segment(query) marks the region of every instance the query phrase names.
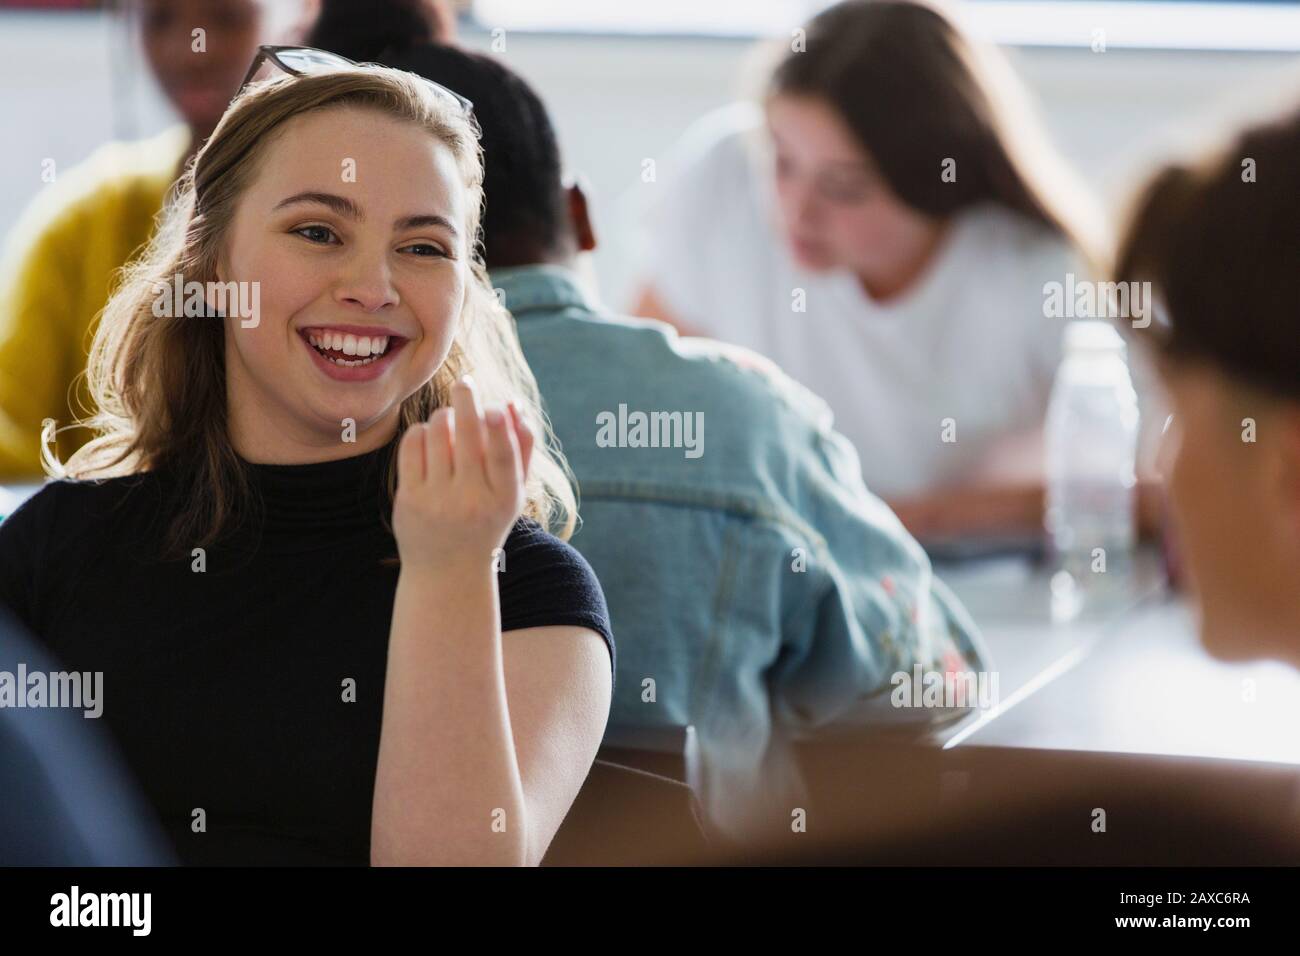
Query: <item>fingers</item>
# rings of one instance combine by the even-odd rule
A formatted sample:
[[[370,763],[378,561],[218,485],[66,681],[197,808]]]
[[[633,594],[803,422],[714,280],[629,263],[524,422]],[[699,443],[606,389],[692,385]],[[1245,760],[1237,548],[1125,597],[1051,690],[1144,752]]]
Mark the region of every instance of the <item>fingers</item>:
[[[426,432],[425,453],[426,472],[430,479],[449,480],[454,474],[455,468],[453,451],[457,424],[453,410],[448,408],[438,408],[422,428]]]
[[[528,475],[534,443],[534,434],[522,417],[515,403],[513,401],[508,404],[509,415],[519,450],[521,477],[526,480]]]
[[[516,495],[521,484],[520,453],[516,440],[513,424],[501,408],[492,406],[485,414],[485,424],[487,443],[485,470],[489,486],[499,494]]]
[[[398,447],[398,487],[411,487],[424,481],[426,472],[425,429],[418,424],[409,427],[403,435]]]
[[[486,438],[477,392],[470,377],[466,375],[454,384],[451,391],[452,407],[455,414],[454,454],[455,468],[458,473],[483,473]]]
[[[476,387],[468,375],[452,386],[450,409],[440,409],[430,418],[426,456],[428,472],[431,476],[456,474],[470,478],[479,474],[495,492],[514,494],[525,480],[534,444],[533,434],[514,404],[510,403],[507,411],[497,407],[482,411]]]

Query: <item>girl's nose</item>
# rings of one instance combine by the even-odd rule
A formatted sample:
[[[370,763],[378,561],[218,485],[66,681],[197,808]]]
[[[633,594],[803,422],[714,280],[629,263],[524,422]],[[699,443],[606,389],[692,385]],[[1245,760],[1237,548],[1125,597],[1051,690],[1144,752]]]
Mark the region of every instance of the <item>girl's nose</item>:
[[[393,285],[389,268],[381,261],[357,263],[357,267],[335,287],[335,298],[339,303],[360,307],[366,312],[376,312],[399,303],[397,291]]]

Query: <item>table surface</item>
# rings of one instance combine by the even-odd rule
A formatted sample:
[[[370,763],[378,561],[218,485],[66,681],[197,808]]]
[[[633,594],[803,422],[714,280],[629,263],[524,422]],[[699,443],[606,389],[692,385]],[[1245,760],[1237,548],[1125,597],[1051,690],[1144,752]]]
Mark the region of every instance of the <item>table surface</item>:
[[[964,744],[1192,756],[1300,764],[1300,671],[1280,663],[1228,663],[1215,660],[1201,648],[1187,600],[1166,590],[1155,552],[1139,553],[1132,598],[1119,607],[1063,625],[1052,623],[1050,612],[1050,570],[1012,559],[935,569],[965,603],[982,628],[999,674],[1000,706],[935,736],[946,748]]]

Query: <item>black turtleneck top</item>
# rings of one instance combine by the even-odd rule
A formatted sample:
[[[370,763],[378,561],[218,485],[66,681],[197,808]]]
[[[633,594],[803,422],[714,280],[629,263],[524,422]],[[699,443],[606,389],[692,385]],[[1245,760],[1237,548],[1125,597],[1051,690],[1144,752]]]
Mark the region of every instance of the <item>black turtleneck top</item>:
[[[247,466],[259,515],[204,551],[205,571],[195,571],[197,557],[163,558],[163,535],[185,490],[167,469],[98,482],[52,481],[0,524],[0,598],[58,659],[63,670],[102,672],[103,719],[185,863],[197,864],[367,864],[373,787],[378,755],[389,631],[398,572],[397,555],[385,478],[395,442],[376,451],[322,464]],[[592,571],[576,550],[523,519],[509,534],[498,578],[502,631],[554,625],[591,628],[613,645],[604,598]]]

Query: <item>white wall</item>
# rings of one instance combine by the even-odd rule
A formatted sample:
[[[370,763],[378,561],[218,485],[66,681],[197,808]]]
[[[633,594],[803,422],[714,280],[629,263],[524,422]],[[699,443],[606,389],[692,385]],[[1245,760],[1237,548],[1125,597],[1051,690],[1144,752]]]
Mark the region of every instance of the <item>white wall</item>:
[[[585,176],[593,192],[602,243],[593,264],[606,300],[623,306],[633,272],[628,234],[637,206],[656,185],[640,182],[644,158],[662,159],[683,129],[698,115],[739,95],[752,44],[734,39],[552,35],[511,32],[503,58],[535,85],[553,111],[569,167]],[[1107,50],[1032,47],[1009,50],[1052,134],[1087,182],[1111,196],[1158,151],[1171,134],[1235,118],[1289,87],[1300,99],[1300,56],[1290,53]],[[144,135],[162,128],[171,118],[119,25],[100,14],[0,14],[0,233],[6,232],[23,206],[41,187],[41,160],[54,157],[60,171],[84,157],[95,145],[111,137]],[[465,35],[466,45],[487,48],[487,35]]]

